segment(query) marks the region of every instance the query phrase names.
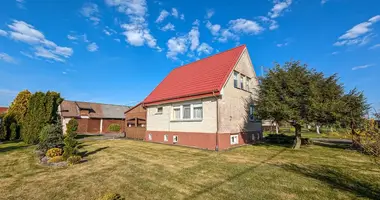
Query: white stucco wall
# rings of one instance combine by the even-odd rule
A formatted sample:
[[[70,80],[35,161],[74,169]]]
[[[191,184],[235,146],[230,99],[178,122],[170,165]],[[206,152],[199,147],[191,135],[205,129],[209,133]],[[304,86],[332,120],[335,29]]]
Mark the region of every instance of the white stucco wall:
[[[249,121],[248,117],[249,113],[249,105],[253,102],[249,99],[255,98],[255,90],[258,86],[258,81],[251,61],[247,50],[245,50],[242,55],[235,68],[231,73],[222,91],[222,98],[219,99],[219,133],[235,133],[245,131],[261,131],[261,123],[253,122]],[[234,81],[233,72],[236,71],[250,78],[251,78],[249,92],[234,87]]]
[[[165,104],[157,106],[151,106],[147,108],[147,131],[168,131],[189,132],[216,133],[216,98],[212,97],[193,101],[188,101]],[[189,103],[202,103],[203,107],[203,119],[194,121],[172,121],[173,106],[184,104],[188,104]],[[157,107],[163,107],[163,111],[162,114],[156,114]]]

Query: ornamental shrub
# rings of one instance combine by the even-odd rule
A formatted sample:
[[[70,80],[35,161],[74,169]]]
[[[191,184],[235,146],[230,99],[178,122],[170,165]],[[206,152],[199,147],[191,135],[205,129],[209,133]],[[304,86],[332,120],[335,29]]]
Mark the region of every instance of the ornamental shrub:
[[[62,127],[60,122],[56,123],[58,124],[49,124],[44,127],[43,128],[40,133],[39,136],[39,144],[37,145],[37,149],[42,151],[45,153],[48,149],[55,148],[62,148],[63,146],[63,140]]]
[[[110,124],[108,128],[109,131],[115,132],[119,132],[121,130],[121,126],[118,124]]]
[[[74,156],[70,156],[67,160],[67,163],[70,165],[72,165],[80,163],[81,159],[82,159],[81,156],[75,155]]]
[[[15,122],[11,124],[9,130],[10,128],[10,138],[8,138],[12,141],[19,139],[19,128],[17,124],[17,122],[16,124]]]
[[[64,161],[63,157],[61,156],[57,156],[50,158],[48,161],[48,163],[56,163]]]
[[[116,193],[109,192],[104,195],[104,196],[99,199],[100,200],[124,200],[124,199],[121,195]]]
[[[64,151],[63,156],[66,160],[67,159],[71,156],[76,155],[78,152],[77,147],[78,143],[76,139],[75,138],[77,134],[76,132],[78,124],[78,123],[75,119],[71,119],[67,124],[66,126],[67,128],[66,132],[66,136],[64,140]]]
[[[62,156],[62,152],[63,153],[62,149],[58,148],[53,148],[49,149],[46,153],[46,156],[52,158],[58,156]]]

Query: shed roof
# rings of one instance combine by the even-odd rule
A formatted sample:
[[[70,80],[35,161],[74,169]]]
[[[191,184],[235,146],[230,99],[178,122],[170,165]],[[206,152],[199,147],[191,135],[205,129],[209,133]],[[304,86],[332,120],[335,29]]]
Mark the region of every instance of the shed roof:
[[[61,115],[64,117],[79,117],[80,115],[80,110],[89,110],[89,117],[92,118],[98,118],[119,119],[123,119],[125,118],[124,113],[126,111],[131,107],[129,106],[116,105],[108,104],[96,103],[88,102],[84,102],[72,101],[64,100],[61,104]]]

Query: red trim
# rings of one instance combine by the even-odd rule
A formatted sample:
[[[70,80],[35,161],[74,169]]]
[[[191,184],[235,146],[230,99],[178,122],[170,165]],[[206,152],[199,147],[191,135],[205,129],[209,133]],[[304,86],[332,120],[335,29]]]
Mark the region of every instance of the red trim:
[[[241,46],[243,46],[246,47],[243,50],[234,62],[235,63],[231,68],[229,71],[228,75],[227,73],[226,75],[223,79],[223,81],[221,85],[219,87],[219,91],[221,91],[223,87],[226,83],[226,82],[228,79],[230,75],[238,63],[238,62],[240,59],[242,55],[245,51],[247,49],[245,44]]]

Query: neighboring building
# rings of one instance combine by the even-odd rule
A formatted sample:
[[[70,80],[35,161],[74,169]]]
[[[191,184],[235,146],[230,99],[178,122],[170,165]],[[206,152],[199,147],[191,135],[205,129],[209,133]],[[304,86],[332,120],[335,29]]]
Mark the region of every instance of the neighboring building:
[[[124,131],[124,112],[128,110],[131,107],[125,106],[115,105],[95,103],[74,101],[68,101],[64,100],[60,105],[59,109],[62,119],[63,129],[66,133],[66,125],[72,117],[78,120],[78,133],[87,133],[94,134],[109,133],[113,133],[107,128],[112,124],[119,124],[121,127],[120,133]]]
[[[146,116],[147,110],[143,107],[142,103],[140,103],[125,112],[125,128],[126,136],[127,138],[144,140],[143,139],[145,138],[146,128]]]
[[[0,114],[6,113],[8,111],[8,107],[0,107]]]
[[[254,107],[252,100],[256,96],[255,89],[258,85],[258,81],[246,47],[247,46],[243,45],[235,48],[195,62],[174,69],[153,91],[143,102],[144,105],[147,109],[147,127],[145,140],[148,141],[189,146],[212,150],[220,150],[253,142],[262,138],[262,131],[261,122],[255,120],[253,115]]]

